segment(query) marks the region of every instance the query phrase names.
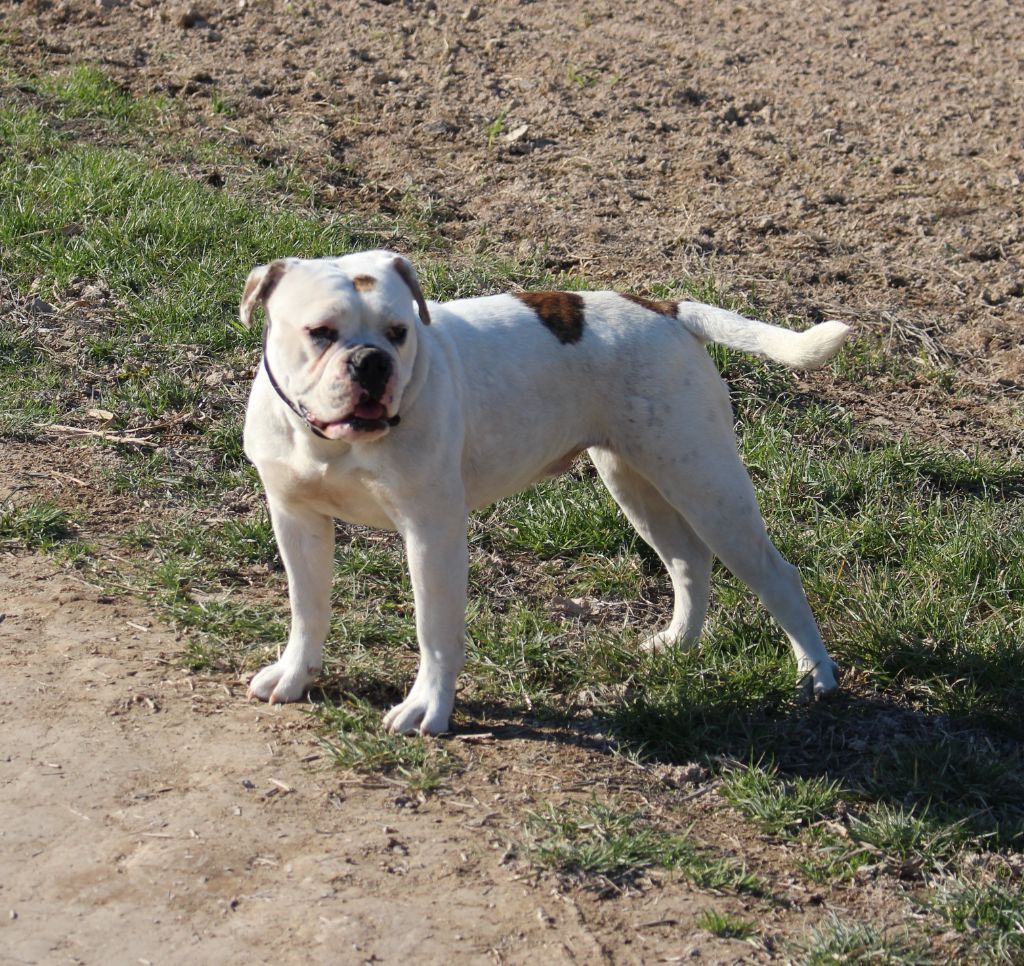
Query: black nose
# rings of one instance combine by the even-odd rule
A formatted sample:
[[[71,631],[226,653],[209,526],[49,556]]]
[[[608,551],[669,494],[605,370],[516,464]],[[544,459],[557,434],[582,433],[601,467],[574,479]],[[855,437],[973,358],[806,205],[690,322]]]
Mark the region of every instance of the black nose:
[[[356,349],[348,359],[347,366],[354,381],[375,399],[379,399],[384,393],[392,366],[390,355],[377,347],[363,346]]]

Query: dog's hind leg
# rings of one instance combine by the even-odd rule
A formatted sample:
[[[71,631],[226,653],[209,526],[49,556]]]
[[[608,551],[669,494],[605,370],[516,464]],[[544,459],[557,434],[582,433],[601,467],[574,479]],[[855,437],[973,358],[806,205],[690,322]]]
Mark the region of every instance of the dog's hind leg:
[[[593,448],[588,452],[602,479],[616,501],[639,534],[658,554],[668,571],[674,591],[674,604],[671,622],[667,627],[643,641],[642,647],[651,652],[670,646],[690,647],[697,642],[708,610],[712,553],[689,525],[651,483],[630,467],[626,461],[609,449]]]
[[[738,456],[731,432],[704,436],[700,459],[681,465],[662,452],[626,454],[629,459],[687,521],[699,539],[736,576],[751,588],[788,636],[794,650],[804,697],[822,697],[837,689],[836,666],[827,653],[805,595],[797,569],[787,562],[769,540],[750,478]]]

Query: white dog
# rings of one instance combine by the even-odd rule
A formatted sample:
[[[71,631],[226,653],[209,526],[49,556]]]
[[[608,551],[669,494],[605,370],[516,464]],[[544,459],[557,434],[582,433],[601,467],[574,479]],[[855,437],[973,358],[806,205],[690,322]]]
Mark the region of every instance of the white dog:
[[[253,387],[245,423],[245,450],[261,475],[289,585],[292,625],[284,655],[254,676],[248,694],[272,703],[298,700],[320,671],[322,646],[328,630],[335,519],[398,531],[406,542],[421,663],[408,697],[386,714],[385,724],[392,732],[434,734],[447,731],[464,654],[468,513],[562,471],[585,449],[624,513],[666,564],[675,594],[671,622],[643,646],[693,645],[705,620],[713,555],[752,588],[791,640],[806,697],[835,691],[837,669],[826,651],[795,570],[769,541],[749,477],[738,456],[727,389],[702,344],[712,341],[802,368],[819,367],[837,351],[849,332],[841,322],[826,322],[799,334],[699,303],[654,302],[609,292],[504,294],[439,304],[426,302],[409,261],[391,252],[374,251],[318,260],[282,259],[254,269],[246,283],[239,317],[248,326],[259,303],[266,308],[263,361]]]

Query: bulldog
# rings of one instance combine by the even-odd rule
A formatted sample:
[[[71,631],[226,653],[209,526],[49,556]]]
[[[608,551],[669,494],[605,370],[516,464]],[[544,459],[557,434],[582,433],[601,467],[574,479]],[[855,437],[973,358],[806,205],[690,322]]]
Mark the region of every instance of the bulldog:
[[[322,646],[328,633],[335,519],[396,531],[405,539],[421,664],[407,697],[384,716],[385,727],[396,733],[438,734],[447,731],[464,660],[468,514],[566,469],[584,451],[628,519],[664,562],[675,594],[671,620],[642,643],[645,650],[695,644],[707,613],[712,562],[716,556],[758,596],[793,644],[802,697],[823,697],[837,689],[837,668],[826,651],[796,571],[770,542],[749,476],[739,458],[728,391],[703,344],[714,342],[806,370],[823,365],[844,343],[849,327],[832,320],[798,333],[701,303],[651,300],[612,292],[522,292],[436,303],[426,301],[410,261],[390,251],[374,251],[322,259],[284,258],[253,269],[245,283],[240,320],[249,327],[259,305],[265,309],[264,350],[247,409],[243,443],[266,488],[272,523],[287,574],[292,620],[285,652],[252,678],[248,696],[274,703],[300,700],[321,669]]]

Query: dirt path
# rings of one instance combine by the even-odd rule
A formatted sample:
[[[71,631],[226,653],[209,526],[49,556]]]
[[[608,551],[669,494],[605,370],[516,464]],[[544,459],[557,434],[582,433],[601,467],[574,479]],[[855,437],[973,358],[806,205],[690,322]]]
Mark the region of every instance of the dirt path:
[[[745,944],[712,938],[691,926],[696,913],[714,902],[679,884],[612,904],[552,889],[552,883],[527,879],[507,859],[501,806],[481,800],[476,786],[417,803],[399,787],[346,775],[331,767],[301,708],[270,710],[245,703],[241,685],[189,674],[174,664],[179,643],[138,604],[112,600],[44,557],[0,556],[0,672],[4,685],[0,707],[0,963],[354,962],[642,962],[699,952],[702,962],[752,962],[766,958]],[[503,753],[522,764],[527,753],[512,741]]]

